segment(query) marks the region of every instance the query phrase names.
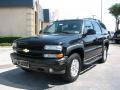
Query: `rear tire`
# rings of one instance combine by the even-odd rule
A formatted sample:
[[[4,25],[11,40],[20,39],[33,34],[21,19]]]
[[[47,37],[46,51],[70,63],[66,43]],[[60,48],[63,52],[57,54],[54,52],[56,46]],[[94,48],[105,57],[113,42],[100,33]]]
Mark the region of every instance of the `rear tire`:
[[[102,54],[102,59],[99,60],[99,63],[105,63],[107,59],[107,55],[108,49],[106,46],[104,46]]]
[[[63,76],[65,77],[63,77],[66,81],[71,82],[75,81],[78,77],[81,70],[81,64],[82,66],[81,61],[81,59],[79,54],[75,53],[71,55],[68,59],[69,63],[67,65],[65,74]]]
[[[115,40],[115,43],[118,44],[120,42],[117,40]]]

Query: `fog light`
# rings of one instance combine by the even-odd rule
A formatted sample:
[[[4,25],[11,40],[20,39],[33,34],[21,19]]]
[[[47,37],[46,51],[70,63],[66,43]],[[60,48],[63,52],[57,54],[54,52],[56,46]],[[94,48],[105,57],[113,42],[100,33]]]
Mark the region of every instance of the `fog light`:
[[[44,57],[47,58],[59,58],[57,59],[63,58],[64,55],[62,54],[44,54]]]
[[[44,54],[44,57],[47,58],[56,58],[56,55],[54,54]]]
[[[49,68],[49,72],[52,73],[53,71],[53,69],[51,68]]]

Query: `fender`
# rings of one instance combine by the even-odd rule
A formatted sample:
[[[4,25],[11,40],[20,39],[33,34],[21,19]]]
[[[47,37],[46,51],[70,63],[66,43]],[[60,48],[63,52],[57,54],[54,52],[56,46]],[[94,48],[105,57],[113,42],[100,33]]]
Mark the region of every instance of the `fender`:
[[[66,55],[69,55],[73,50],[80,49],[84,49],[84,44],[82,43],[78,43],[76,44],[70,45],[68,48],[67,46]]]
[[[110,40],[106,39],[104,40],[103,41],[103,45],[105,45],[105,43],[108,43],[109,45],[109,41]]]

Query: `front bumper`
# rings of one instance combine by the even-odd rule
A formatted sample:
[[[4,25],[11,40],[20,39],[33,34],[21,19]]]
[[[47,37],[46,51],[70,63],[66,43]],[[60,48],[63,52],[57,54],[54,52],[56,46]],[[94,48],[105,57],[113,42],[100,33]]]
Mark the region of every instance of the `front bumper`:
[[[22,59],[22,61],[26,61],[29,62],[29,67],[26,68],[28,69],[38,71],[43,72],[61,74],[65,73],[66,66],[67,62],[67,56],[61,59],[44,59],[46,58],[41,59],[37,59],[26,57],[21,56],[15,53],[11,53],[10,55],[13,63],[14,64],[20,67],[25,68],[27,67],[25,67],[20,65],[19,63]]]

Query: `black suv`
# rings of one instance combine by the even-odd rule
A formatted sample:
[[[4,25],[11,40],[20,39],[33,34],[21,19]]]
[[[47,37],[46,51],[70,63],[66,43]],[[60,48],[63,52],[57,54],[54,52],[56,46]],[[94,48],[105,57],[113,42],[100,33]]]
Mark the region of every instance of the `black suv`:
[[[93,19],[89,19],[85,19],[65,20],[61,20],[53,22],[53,23],[45,28],[40,35],[34,37],[24,38],[19,39],[14,41],[13,44],[13,53],[11,53],[11,58],[13,63],[21,68],[26,71],[38,71],[51,73],[58,74],[62,74],[66,80],[71,82],[76,80],[78,78],[79,74],[82,70],[85,65],[88,65],[98,61],[101,63],[105,62],[107,58],[107,53],[109,45],[109,39],[108,32],[106,29],[104,24],[103,24],[98,20]]]
[[[120,39],[120,30],[119,30],[115,32],[113,38],[113,40],[116,42],[114,43],[119,43]]]

